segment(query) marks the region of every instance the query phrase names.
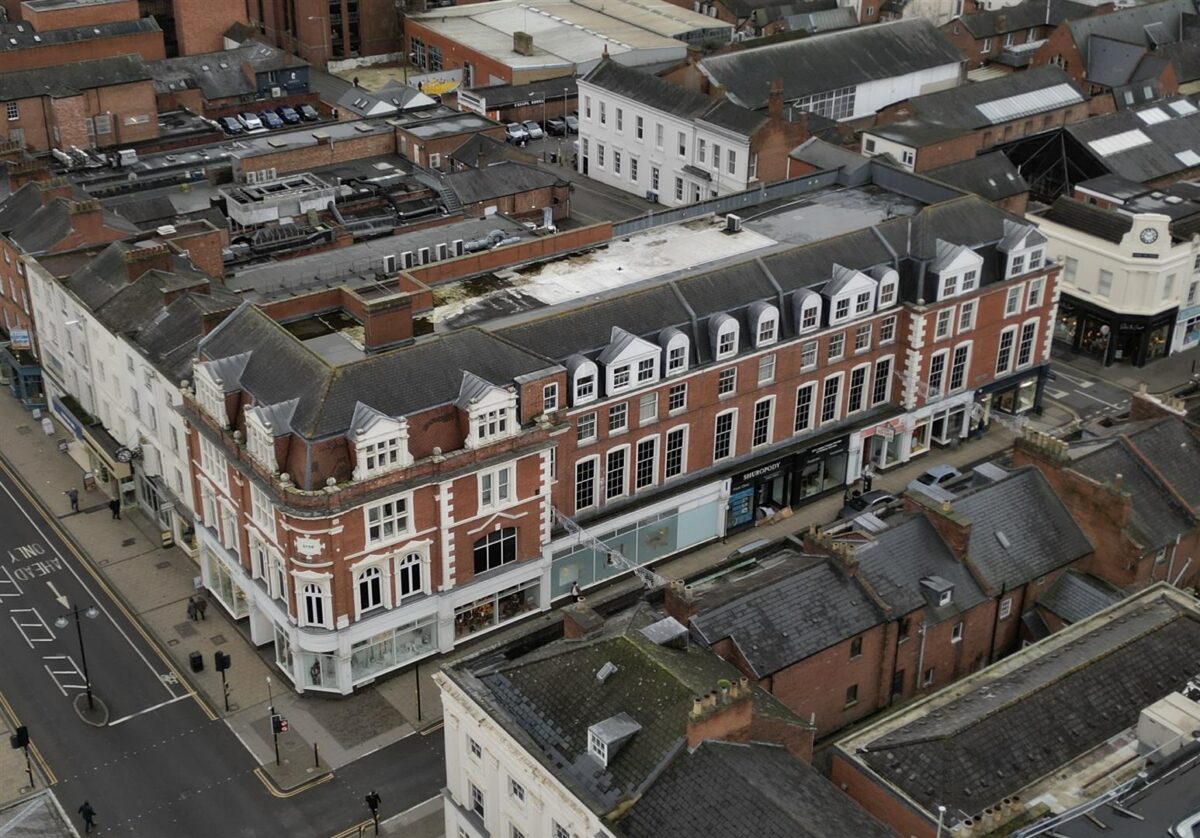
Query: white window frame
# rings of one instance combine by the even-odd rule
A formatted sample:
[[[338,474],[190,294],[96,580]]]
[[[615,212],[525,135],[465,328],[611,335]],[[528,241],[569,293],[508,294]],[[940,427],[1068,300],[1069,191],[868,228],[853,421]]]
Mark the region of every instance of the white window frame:
[[[663,452],[662,458],[663,462],[663,478],[664,482],[683,476],[687,473],[688,449],[690,430],[690,426],[686,424],[681,424],[668,429],[664,435]],[[672,474],[668,474],[671,449],[670,445],[672,438],[678,431],[682,440],[679,450],[679,470]]]
[[[482,470],[477,473],[478,508],[480,513],[500,509],[512,504],[516,501],[516,485],[515,464],[510,463],[500,467]]]
[[[394,602],[400,604],[430,592],[430,559],[427,551],[419,549],[403,550],[395,556],[394,585]],[[419,583],[417,588],[406,593],[402,592],[402,584],[412,568],[416,568]]]
[[[804,300],[800,308],[799,320],[797,324],[797,332],[802,334],[814,331],[820,328],[822,302],[820,297],[814,294],[810,294]]]
[[[997,354],[995,368],[996,376],[1009,373],[1013,368],[1016,355],[1018,326],[1014,325],[1003,329],[997,337]],[[1006,335],[1010,338],[1008,345],[1004,345]]]
[[[955,316],[956,311],[955,306],[952,305],[938,310],[935,319],[935,324],[933,340],[938,341],[946,339],[953,335]]]
[[[1004,317],[1008,317],[1020,314],[1022,310],[1021,305],[1023,300],[1025,287],[1023,283],[1018,283],[1007,289],[1004,308]]]
[[[756,325],[755,333],[756,337],[756,347],[764,347],[776,343],[779,337],[779,313],[777,308],[770,306],[759,315]]]
[[[798,387],[796,393],[793,428],[793,434],[805,433],[813,430],[815,426],[815,413],[817,401],[818,382],[810,381]],[[800,395],[808,390],[807,404],[802,423],[801,411],[804,403]]]
[[[634,493],[655,486],[658,481],[658,466],[659,438],[656,434],[638,439],[633,447],[632,482]],[[642,482],[644,471],[642,467],[647,459],[650,465],[648,482]],[[650,447],[650,456],[646,458],[642,457],[643,447],[648,443]]]
[[[838,422],[842,417],[842,389],[841,384],[845,374],[840,372],[829,376],[824,379],[821,391],[820,406],[818,416],[820,426]],[[831,391],[834,398],[834,409],[832,415],[826,419],[826,403],[831,392],[830,387],[830,382],[837,382]]]
[[[775,397],[774,395],[757,400],[754,404],[752,413],[751,444],[751,450],[771,445],[774,440],[774,429],[775,413],[774,409]],[[766,405],[766,417],[760,417],[760,409],[761,405]],[[759,432],[765,428],[765,437],[758,442]]]
[[[542,402],[543,406],[542,409],[543,413],[551,413],[557,410],[559,406],[558,396],[559,394],[559,387],[557,382],[551,382],[543,385]]]
[[[758,385],[763,386],[774,382],[776,376],[777,358],[773,352],[760,356],[758,364]]]
[[[712,459],[714,463],[733,458],[736,454],[736,442],[738,410],[734,408],[722,411],[714,416],[712,451]],[[726,451],[722,456],[717,456],[718,448],[718,437],[720,433],[719,426],[721,419],[728,416],[730,421]]]
[[[716,342],[715,359],[720,360],[733,357],[737,354],[740,328],[738,322],[731,317],[722,322],[718,329]]]
[[[598,399],[598,369],[594,362],[589,360],[582,362],[572,373],[572,405],[580,405],[589,403]]]
[[[962,303],[959,307],[959,311],[957,321],[957,332],[960,333],[973,330],[975,325],[977,306],[977,300],[970,300]]]
[[[599,494],[598,485],[601,476],[598,456],[593,455],[579,459],[575,462],[572,488],[573,492],[573,499],[576,511],[580,511],[597,507],[599,503]],[[591,498],[589,503],[580,505],[579,487],[580,483],[580,470],[587,465],[591,465],[590,488]]]
[[[951,643],[954,644],[960,643],[963,639],[964,629],[964,625],[961,621],[952,626]]]
[[[297,598],[297,622],[303,627],[332,628],[332,597],[330,593],[329,582],[330,578],[328,574],[314,574],[310,572],[294,573],[294,587]],[[312,619],[310,612],[310,601],[314,602],[319,611],[319,620]]]
[[[689,340],[685,334],[675,334],[668,340],[664,355],[666,367],[666,375],[670,376],[685,373],[688,369],[689,357]]]
[[[372,547],[393,543],[411,535],[413,528],[412,492],[397,494],[363,506],[364,534],[364,543]],[[371,516],[373,511],[378,509],[380,513],[376,524],[372,524]],[[371,531],[373,526],[379,527],[379,535],[372,538]],[[394,508],[389,514],[383,510],[388,504]],[[390,523],[392,530],[390,535],[383,532]],[[403,512],[395,511],[402,507]]]

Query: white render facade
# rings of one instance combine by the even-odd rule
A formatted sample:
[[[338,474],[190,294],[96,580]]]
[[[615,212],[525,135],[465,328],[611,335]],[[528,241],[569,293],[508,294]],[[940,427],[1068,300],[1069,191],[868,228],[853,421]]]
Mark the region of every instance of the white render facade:
[[[678,206],[744,191],[757,183],[757,161],[751,151],[750,138],[699,119],[688,119],[646,106],[581,79],[578,83],[579,107],[579,138],[578,171],[598,181],[667,206]]]
[[[1161,213],[1124,213],[1133,223],[1118,243],[1039,216],[1029,217],[1046,236],[1048,257],[1063,260],[1060,287],[1063,299],[1055,326],[1055,339],[1086,351],[1108,354],[1109,361],[1140,363],[1200,345],[1200,244],[1194,241],[1172,241],[1169,217]],[[1141,344],[1141,355],[1134,357],[1134,347]]]
[[[85,472],[94,474],[98,487],[127,506],[137,503],[185,551],[192,554],[191,525],[193,506],[184,421],[176,409],[182,402],[178,385],[153,366],[130,341],[109,331],[87,308],[32,258],[24,260],[39,338],[44,381],[50,410],[73,432],[68,451]],[[113,462],[112,454],[91,428],[81,427],[61,404],[63,395],[72,396],[85,411],[98,418],[114,441],[136,455],[129,463]]]

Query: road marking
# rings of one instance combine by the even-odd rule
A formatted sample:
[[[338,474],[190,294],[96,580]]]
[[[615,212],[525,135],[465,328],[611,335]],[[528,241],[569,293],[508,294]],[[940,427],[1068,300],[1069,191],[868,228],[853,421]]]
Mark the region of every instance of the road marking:
[[[114,721],[109,721],[108,726],[112,727],[142,715],[144,715],[189,697],[186,693],[137,712],[128,715]]]
[[[1043,393],[1056,400],[1062,400],[1068,395],[1067,391],[1053,389],[1046,387]]]
[[[420,731],[422,736],[427,736],[440,730],[444,727],[444,719]]]
[[[55,635],[48,627],[35,608],[13,609],[11,613],[11,620],[18,629],[31,649],[34,648],[34,643],[41,642],[48,642],[55,639]],[[20,622],[17,615],[22,615],[22,620],[29,620],[31,614],[34,622]]]
[[[166,667],[182,680],[179,672],[169,658],[143,628],[138,620],[125,608],[108,585],[97,573],[75,547],[69,536],[54,521],[47,518],[50,526],[59,536],[61,541],[80,563],[116,607],[160,658]],[[157,670],[114,618],[100,597],[95,595],[74,567],[64,561],[68,570],[82,588],[87,592],[114,627],[152,672],[172,697],[177,694],[171,685],[162,681]],[[5,485],[0,484],[4,492],[59,558],[63,558],[41,527],[33,518],[28,510]],[[0,460],[0,468],[36,509],[40,505],[5,461]],[[191,689],[184,687],[210,720],[216,720],[217,716],[202,698]]]
[[[349,836],[359,836],[363,835],[365,830],[372,826],[373,822],[370,818],[335,834],[332,838],[349,838]]]
[[[1116,410],[1121,408],[1121,404],[1115,404],[1111,403],[1085,392],[1079,392],[1078,395],[1093,400],[1112,409]]]
[[[273,797],[284,799],[298,795],[316,786],[333,779],[335,775],[331,772],[325,775],[287,792],[280,791],[270,779],[263,769],[260,767],[253,769],[253,772],[267,789]]]
[[[31,738],[29,744],[29,751],[49,787],[58,783],[58,778],[51,769]],[[20,719],[2,692],[0,692],[0,709],[7,717],[13,729],[22,725]]]
[[[81,671],[70,656],[44,656],[42,660],[53,662],[49,664],[44,664],[44,667],[62,693],[65,698],[68,694],[66,689],[83,690],[88,687]],[[79,677],[80,683],[63,683],[59,676]],[[52,669],[51,665],[61,668]],[[69,664],[71,668],[63,668]]]
[[[0,580],[0,601],[7,597],[14,597],[21,596],[23,593],[19,585],[6,567],[0,565],[0,571],[4,575]]]
[[[1064,378],[1076,384],[1085,389],[1094,385],[1095,382],[1087,379],[1078,378],[1062,371],[1058,370],[1054,370],[1055,375],[1058,377]]]

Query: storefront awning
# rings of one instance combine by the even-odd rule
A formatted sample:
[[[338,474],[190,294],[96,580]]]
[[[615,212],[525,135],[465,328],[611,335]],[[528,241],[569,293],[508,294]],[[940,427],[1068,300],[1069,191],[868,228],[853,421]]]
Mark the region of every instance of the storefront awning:
[[[112,476],[119,480],[128,480],[132,475],[132,469],[129,463],[120,462],[117,457],[117,451],[123,447],[102,425],[83,426],[83,439],[88,446],[104,463]]]

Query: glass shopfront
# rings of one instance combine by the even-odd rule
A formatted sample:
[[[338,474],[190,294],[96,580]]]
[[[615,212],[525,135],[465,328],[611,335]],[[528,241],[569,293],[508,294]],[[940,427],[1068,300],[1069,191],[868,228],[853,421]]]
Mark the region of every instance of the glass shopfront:
[[[248,615],[249,610],[245,595],[219,557],[213,554],[210,548],[205,548],[205,584],[209,589],[235,618],[239,619]]]
[[[930,422],[930,434],[934,442],[941,446],[955,445],[962,437],[967,415],[967,406],[961,404],[933,413]]]
[[[336,656],[331,653],[323,653],[301,652],[300,657],[302,668],[303,685],[307,688],[338,690],[337,665]]]
[[[278,626],[274,626],[274,637],[275,657],[276,663],[290,678],[293,671],[293,657],[291,645],[289,641],[287,633]]]
[[[539,608],[540,581],[532,580],[519,585],[482,597],[455,610],[455,640],[494,627]]]
[[[792,479],[792,506],[798,505],[808,499],[836,489],[841,489],[846,485],[849,444],[849,434],[795,454]]]
[[[354,682],[373,677],[436,650],[436,637],[437,631],[436,615],[383,632],[352,645],[350,662],[351,678]]]
[[[1169,354],[1177,317],[1178,309],[1173,309],[1150,316],[1120,314],[1063,294],[1059,307],[1054,328],[1054,339],[1080,353],[1106,359],[1106,363],[1125,363],[1139,366]]]
[[[731,490],[727,514],[727,532],[758,520],[770,517],[789,504],[792,457],[788,456],[762,466],[757,467],[734,477],[731,482]]]

